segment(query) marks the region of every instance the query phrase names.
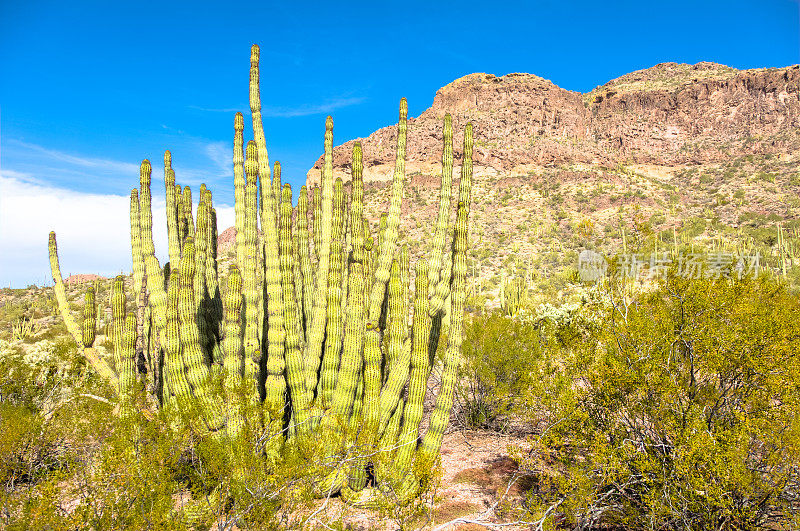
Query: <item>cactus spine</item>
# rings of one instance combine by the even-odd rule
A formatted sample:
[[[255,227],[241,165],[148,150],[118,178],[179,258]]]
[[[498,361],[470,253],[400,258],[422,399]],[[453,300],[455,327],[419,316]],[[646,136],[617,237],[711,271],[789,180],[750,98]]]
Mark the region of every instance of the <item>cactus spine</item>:
[[[126,312],[123,279],[115,280],[112,298],[115,371],[93,352],[95,304],[93,292],[88,293],[82,329],[69,314],[53,233],[50,238],[50,257],[59,305],[67,327],[96,370],[128,397],[136,387],[137,376],[148,380],[151,403],[172,411],[199,411],[201,422],[191,421],[199,433],[234,439],[260,433],[272,434],[266,456],[279,460],[282,449],[293,448],[309,458],[309,466],[320,466],[303,440],[320,440],[327,456],[339,462],[321,467],[315,490],[326,495],[340,492],[346,501],[363,506],[408,501],[422,489],[439,452],[450,413],[461,344],[466,277],[466,252],[472,173],[472,128],[466,125],[455,224],[450,226],[453,162],[452,117],[444,117],[444,145],[439,205],[429,259],[416,262],[412,321],[409,328],[409,251],[397,243],[404,186],[408,111],[405,99],[400,101],[398,138],[389,209],[381,218],[376,237],[364,217],[363,165],[361,144],[354,145],[349,197],[343,182],[333,178],[333,121],[326,119],[321,186],[301,189],[295,209],[289,184],[282,185],[278,162],[271,173],[261,115],[258,46],[251,51],[250,102],[255,140],[244,142],[242,114],[234,117],[235,260],[224,281],[217,277],[216,218],[209,189],[199,187],[197,212],[192,212],[191,189],[176,184],[171,152],[165,152],[164,163],[170,264],[163,268],[154,254],[149,160],[142,161],[139,188],[131,192],[131,236],[136,312]],[[449,320],[442,383],[427,433],[419,441],[427,379],[443,326]],[[137,326],[142,330],[146,375],[136,365]]]

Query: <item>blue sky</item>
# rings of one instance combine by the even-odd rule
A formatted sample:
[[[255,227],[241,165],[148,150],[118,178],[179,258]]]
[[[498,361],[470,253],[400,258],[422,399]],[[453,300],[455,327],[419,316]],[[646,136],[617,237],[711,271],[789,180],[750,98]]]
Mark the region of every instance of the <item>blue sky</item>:
[[[625,73],[667,61],[686,62],[713,61],[742,69],[800,63],[800,6],[797,0],[643,2],[639,1],[439,2],[311,2],[298,9],[287,2],[173,2],[53,2],[0,0],[0,286],[49,283],[45,241],[51,228],[58,232],[64,272],[113,274],[130,269],[126,238],[127,196],[138,181],[138,162],[149,157],[158,169],[164,149],[171,149],[179,183],[194,185],[208,183],[225,218],[232,203],[231,149],[233,113],[248,110],[247,91],[250,44],[261,45],[262,92],[267,140],[271,160],[281,160],[285,180],[298,187],[321,150],[325,115],[333,114],[337,144],[395,123],[399,98],[408,97],[410,115],[416,116],[431,105],[436,89],[471,72],[538,74],[570,90],[587,91]],[[155,179],[154,194],[163,195],[163,184]]]

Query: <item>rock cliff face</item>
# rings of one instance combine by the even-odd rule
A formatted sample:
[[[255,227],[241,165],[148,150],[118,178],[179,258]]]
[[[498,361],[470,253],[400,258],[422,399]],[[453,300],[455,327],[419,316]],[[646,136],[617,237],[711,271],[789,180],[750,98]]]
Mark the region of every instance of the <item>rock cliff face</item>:
[[[476,143],[475,164],[500,173],[525,173],[530,167],[570,163],[596,164],[609,167],[621,164],[675,165],[722,162],[736,156],[784,153],[800,145],[800,66],[741,71],[713,63],[683,64],[666,63],[625,75],[585,94],[562,89],[551,82],[531,74],[514,73],[499,77],[488,74],[469,74],[438,90],[432,106],[418,117],[409,120],[408,170],[426,173],[439,163],[441,155],[441,119],[446,112],[453,114],[456,152],[461,141],[458,132],[468,120],[474,123]],[[362,141],[367,180],[382,181],[390,178],[396,139],[395,126],[379,129]],[[348,179],[353,140],[334,149],[336,175]],[[319,179],[320,158],[308,174],[308,183],[313,186]]]
[[[475,165],[469,258],[473,289],[496,294],[501,279],[517,274],[551,291],[565,285],[565,271],[576,266],[580,251],[588,248],[610,256],[627,250],[643,253],[679,246],[685,251],[756,246],[773,268],[779,255],[775,242],[779,227],[796,231],[796,245],[800,246],[800,66],[742,71],[712,63],[691,65],[668,63],[628,74],[584,94],[566,90],[532,74],[467,75],[438,90],[431,108],[409,121],[406,173],[407,179],[400,233],[414,256],[424,256],[436,214],[442,144],[442,118],[447,111],[454,117],[454,181],[459,173],[463,125],[472,120],[475,133]],[[396,140],[396,126],[379,129],[362,141],[365,166],[365,216],[375,231],[380,213],[387,211]],[[334,149],[334,175],[349,181],[352,143]],[[321,158],[306,176],[310,187],[319,183]]]

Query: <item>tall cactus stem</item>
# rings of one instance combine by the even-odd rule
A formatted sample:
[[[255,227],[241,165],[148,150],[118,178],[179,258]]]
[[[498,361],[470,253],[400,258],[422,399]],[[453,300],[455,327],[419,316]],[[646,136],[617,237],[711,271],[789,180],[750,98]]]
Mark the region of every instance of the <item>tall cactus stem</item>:
[[[96,334],[96,315],[95,294],[95,290],[94,286],[91,286],[85,295],[84,312],[84,316],[82,324],[82,345],[86,348],[92,348]]]
[[[330,258],[330,266],[327,290],[327,330],[320,374],[318,378],[314,367],[309,367],[309,384],[316,384],[317,396],[321,399],[323,407],[327,407],[330,403],[335,385],[335,380],[341,352],[343,333],[343,321],[341,313],[341,301],[342,297],[341,280],[342,276],[341,272],[344,261],[343,239],[344,197],[342,180],[337,178],[334,188],[333,225]]]
[[[280,221],[280,262],[282,277],[286,333],[286,358],[285,362],[286,376],[286,382],[289,388],[292,403],[294,422],[300,431],[304,431],[308,429],[306,422],[309,404],[307,392],[303,359],[301,353],[299,317],[294,291],[293,271],[294,259],[292,252],[292,199],[291,188],[287,183],[283,189],[281,202]]]
[[[245,237],[245,189],[244,150],[243,135],[244,121],[242,113],[236,113],[234,123],[234,140],[233,161],[234,181],[235,207],[235,262],[239,269],[244,269]]]
[[[451,304],[449,334],[440,389],[428,429],[421,443],[419,457],[421,465],[420,470],[429,470],[439,453],[443,435],[451,413],[456,376],[463,337],[463,317],[466,281],[466,249],[469,211],[464,202],[459,202],[454,236],[453,285],[451,292]]]
[[[259,313],[258,306],[260,299],[260,287],[257,274],[257,232],[256,209],[257,201],[256,197],[257,187],[256,182],[257,172],[256,147],[255,142],[251,141],[247,143],[245,167],[247,182],[245,189],[245,218],[244,223],[245,245],[243,273],[244,321],[244,350],[245,354],[244,371],[244,377],[247,381],[247,385],[257,391],[260,375],[259,371],[260,363],[260,344],[259,335],[261,328],[261,324],[257,319]],[[257,393],[253,398],[257,398]]]
[[[255,143],[257,150],[257,165],[261,194],[261,224],[264,240],[264,270],[268,304],[266,317],[267,325],[266,401],[265,405],[269,411],[282,411],[284,403],[285,384],[280,384],[285,380],[283,372],[285,366],[284,351],[285,334],[283,290],[281,282],[277,218],[277,209],[278,197],[271,186],[269,161],[262,119],[259,83],[259,46],[253,45],[251,49],[250,88],[249,94]]]
[[[442,267],[442,257],[445,251],[450,211],[452,190],[453,160],[452,139],[453,141],[452,120],[450,114],[446,114],[444,119],[443,134],[444,142],[442,160],[441,184],[439,194],[439,206],[434,235],[432,242],[432,249],[430,261],[429,292],[428,297],[432,298],[439,279],[445,276],[447,270]]]
[[[311,326],[313,306],[314,274],[311,258],[308,218],[309,214],[308,193],[306,186],[302,186],[298,200],[297,212],[297,219],[296,223],[298,239],[298,255],[303,282],[302,287],[303,299],[304,327],[303,327],[306,339]]]
[[[407,133],[407,103],[404,97],[400,103],[397,148],[390,203],[385,234],[380,240],[377,258],[377,264],[374,269],[375,279],[371,289],[368,319],[375,323],[379,322],[383,302],[397,239],[405,176],[406,137]]]
[[[175,173],[171,165],[171,155],[170,151],[165,151],[164,160],[164,178],[166,194],[166,210],[168,237],[168,243],[169,261],[174,264],[178,263],[180,259],[181,239],[179,231],[179,218],[178,201],[176,195],[176,182]]]
[[[317,374],[321,359],[327,313],[327,291],[330,266],[330,259],[333,219],[333,200],[334,190],[332,161],[333,143],[333,119],[329,116],[326,120],[326,126],[324,146],[324,162],[322,174],[321,220],[315,219],[315,223],[321,223],[321,230],[319,252],[319,260],[316,271],[316,280],[317,284],[315,289],[311,328],[308,337],[306,352],[306,372],[307,392],[312,393],[316,386]]]

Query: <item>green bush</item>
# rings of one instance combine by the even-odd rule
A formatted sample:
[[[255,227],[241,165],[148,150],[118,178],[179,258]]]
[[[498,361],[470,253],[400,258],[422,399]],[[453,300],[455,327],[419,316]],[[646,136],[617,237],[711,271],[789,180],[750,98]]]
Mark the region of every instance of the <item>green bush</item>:
[[[17,485],[35,482],[39,480],[49,472],[61,467],[60,455],[63,438],[49,429],[43,418],[27,407],[0,402],[0,484],[6,491],[14,489]]]
[[[507,426],[513,417],[521,417],[536,423],[540,420],[534,416],[553,395],[552,390],[565,383],[558,360],[543,355],[552,347],[551,340],[541,333],[544,322],[511,318],[498,310],[491,313],[473,318],[465,323],[465,339],[463,349],[463,362],[456,394],[458,405],[456,415],[459,422],[465,427],[502,429]]]
[[[533,441],[535,451],[520,453],[523,468],[540,471],[535,487],[529,493],[530,511],[540,517],[551,506],[547,524],[582,529],[769,529],[800,524],[792,515],[798,506],[800,447],[800,349],[800,302],[784,286],[766,278],[735,280],[694,280],[670,275],[656,290],[634,296],[609,289],[609,298],[595,300],[593,311],[602,320],[592,334],[576,334],[576,341],[547,355],[559,357],[572,384],[551,389],[560,395],[534,413],[547,419],[547,429]],[[548,377],[540,372],[533,379]]]

